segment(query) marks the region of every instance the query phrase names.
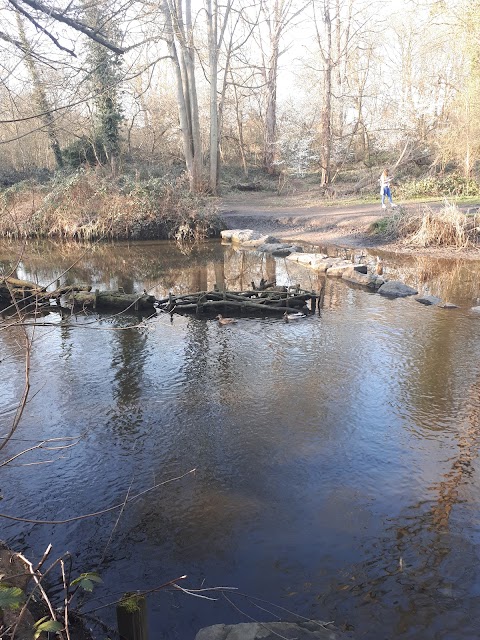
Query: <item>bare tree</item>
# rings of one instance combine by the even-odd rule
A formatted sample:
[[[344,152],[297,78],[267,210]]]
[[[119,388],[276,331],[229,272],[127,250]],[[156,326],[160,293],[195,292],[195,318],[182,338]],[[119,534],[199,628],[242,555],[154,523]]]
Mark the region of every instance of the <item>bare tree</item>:
[[[175,76],[180,125],[182,136],[183,148],[189,179],[191,192],[199,192],[202,187],[202,151],[196,78],[195,73],[195,50],[193,36],[193,30],[191,0],[185,0],[185,6],[181,0],[163,0],[163,10],[166,23],[165,36],[168,48],[173,64]]]
[[[306,4],[295,5],[294,0],[273,0],[273,4],[265,0],[261,0],[261,6],[264,26],[266,27],[268,35],[268,50],[263,44],[262,36],[260,34],[260,46],[263,60],[262,65],[262,71],[265,90],[265,100],[266,104],[265,111],[264,139],[263,150],[263,165],[266,172],[272,174],[275,170],[276,153],[275,149],[277,134],[277,93],[279,66],[279,59],[288,46],[282,49],[282,39],[287,29],[306,8]]]
[[[24,52],[24,60],[31,77],[34,90],[34,97],[38,111],[43,114],[42,119],[43,119],[51,150],[54,156],[57,168],[63,168],[64,164],[55,124],[50,104],[44,84],[42,80],[32,53],[31,45],[28,41],[22,19],[20,14],[16,11],[16,17],[20,43]]]

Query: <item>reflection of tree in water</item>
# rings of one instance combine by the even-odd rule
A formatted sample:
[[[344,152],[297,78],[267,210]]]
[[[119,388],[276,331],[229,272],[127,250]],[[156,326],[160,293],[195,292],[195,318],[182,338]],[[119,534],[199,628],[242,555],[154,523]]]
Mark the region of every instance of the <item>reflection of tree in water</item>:
[[[392,629],[393,637],[443,637],[474,638],[467,627],[475,622],[478,611],[478,598],[472,595],[472,588],[478,579],[474,566],[478,562],[477,555],[468,535],[450,526],[454,507],[460,508],[464,502],[461,491],[471,479],[474,461],[478,458],[480,443],[480,378],[471,386],[466,403],[466,412],[456,452],[446,473],[430,487],[431,499],[413,505],[397,518],[391,520],[386,539],[374,543],[370,559],[353,568],[343,584],[336,587],[337,595],[330,593],[326,598],[327,604],[344,611],[346,618],[351,616],[345,608],[354,606],[357,619],[363,620],[374,633],[366,637],[379,637],[375,630],[383,632],[386,620]],[[457,636],[448,635],[448,631],[457,630]],[[469,554],[472,559],[472,567],[468,561]]]
[[[388,279],[399,279],[418,288],[421,293],[427,293],[438,296],[445,301],[452,301],[459,304],[464,301],[468,304],[478,296],[479,265],[478,261],[461,259],[434,258],[423,255],[402,255],[379,251],[375,251],[382,259],[385,269],[385,274]]]
[[[146,336],[137,329],[113,331],[115,343],[112,359],[112,368],[115,373],[114,377],[115,383],[113,391],[113,399],[115,403],[110,413],[110,422],[113,428],[122,434],[135,433],[139,431],[143,422],[142,397],[144,364],[146,356]],[[128,324],[132,322],[132,318],[122,316],[122,323]]]
[[[97,283],[115,286],[125,275],[135,283],[145,282],[149,288],[156,284],[162,285],[164,278],[169,281],[165,288],[170,288],[171,282],[183,280],[183,272],[195,263],[208,264],[222,255],[223,249],[219,242],[206,242],[196,246],[189,255],[183,254],[173,242],[103,243],[89,245],[72,242],[61,243],[45,241],[31,241],[28,245],[28,251],[23,251],[21,243],[0,243],[0,264],[15,261],[21,254],[22,260],[23,277],[33,280],[37,273],[40,284],[55,283],[59,274],[68,270],[68,276],[63,276],[61,284],[69,284],[74,282]]]

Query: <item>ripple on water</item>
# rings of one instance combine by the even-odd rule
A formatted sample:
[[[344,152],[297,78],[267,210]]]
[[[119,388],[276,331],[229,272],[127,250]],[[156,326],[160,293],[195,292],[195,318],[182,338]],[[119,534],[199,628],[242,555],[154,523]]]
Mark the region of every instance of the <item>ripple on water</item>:
[[[361,637],[447,639],[456,627],[456,639],[469,639],[479,588],[473,570],[480,543],[475,514],[479,507],[477,462],[479,322],[467,313],[426,308],[411,300],[389,300],[331,281],[327,286],[323,311],[293,324],[274,318],[241,318],[236,325],[221,327],[213,320],[159,316],[145,330],[110,332],[68,329],[39,336],[32,367],[32,395],[21,428],[22,438],[84,434],[84,438],[60,460],[32,471],[25,467],[5,469],[3,511],[49,518],[66,517],[122,503],[130,489],[131,495],[196,467],[198,472],[148,493],[128,505],[117,527],[102,570],[103,592],[156,587],[159,575],[168,578],[187,572],[195,584],[229,584],[278,602],[303,614],[353,624]],[[117,517],[116,512],[94,520],[77,521],[62,527],[6,526],[8,536],[41,553],[51,539],[58,551],[74,546],[82,571],[100,560]],[[152,623],[166,635],[191,636],[197,625],[228,621],[232,613],[199,607],[197,602],[178,599],[173,621],[155,601],[149,604]],[[21,360],[12,367],[12,379],[21,380]]]

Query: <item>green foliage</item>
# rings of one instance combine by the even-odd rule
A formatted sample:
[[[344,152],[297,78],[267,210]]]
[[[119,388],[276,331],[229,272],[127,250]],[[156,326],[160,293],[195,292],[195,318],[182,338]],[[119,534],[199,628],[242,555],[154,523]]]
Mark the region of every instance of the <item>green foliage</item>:
[[[87,572],[82,574],[73,580],[72,579],[71,586],[79,585],[77,586],[87,592],[92,592],[94,587],[94,583],[102,583],[102,580],[98,574],[94,572]]]
[[[386,217],[380,219],[373,222],[370,226],[369,230],[371,234],[384,236],[388,235],[390,230],[391,222],[390,218]]]
[[[64,148],[62,152],[64,162],[73,169],[77,169],[86,164],[93,166],[99,164],[105,164],[108,160],[102,142],[99,138],[91,139],[86,136],[82,136],[69,145]]]
[[[21,605],[24,599],[24,594],[22,590],[18,587],[11,587],[4,584],[0,583],[0,609],[9,609],[14,610],[18,609]]]
[[[179,177],[166,176],[141,180],[126,175],[115,180],[100,168],[82,168],[71,174],[58,173],[47,185],[34,188],[31,184],[17,189],[11,189],[0,202],[0,234],[13,237],[58,237],[68,239],[91,240],[100,238],[131,239],[157,239],[178,238],[188,240],[217,235],[221,227],[214,202],[206,197],[190,194],[188,178],[184,173]]]
[[[63,629],[63,624],[56,620],[50,619],[46,616],[37,621],[34,625],[34,640],[35,640],[44,632],[50,633],[55,633]]]
[[[121,58],[100,44],[90,41],[89,46],[90,51],[89,62],[91,70],[91,84],[94,92],[96,141],[98,147],[102,149],[104,157],[109,161],[120,153],[120,128],[123,118],[121,103],[119,97],[119,87],[121,79]],[[112,41],[120,39],[120,33],[112,32],[108,34]]]
[[[134,613],[139,610],[139,600],[143,597],[133,593],[127,593],[122,599],[119,605],[129,613]]]
[[[400,185],[396,189],[397,196],[403,199],[429,197],[433,196],[444,197],[452,197],[475,196],[480,194],[480,186],[475,180],[466,178],[457,174],[452,174],[441,178],[439,177],[429,176],[419,180],[410,181]]]

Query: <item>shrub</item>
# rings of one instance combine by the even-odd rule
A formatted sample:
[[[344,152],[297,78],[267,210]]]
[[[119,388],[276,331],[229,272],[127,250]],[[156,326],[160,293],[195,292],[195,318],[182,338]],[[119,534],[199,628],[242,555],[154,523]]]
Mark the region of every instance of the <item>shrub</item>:
[[[479,222],[476,215],[464,214],[456,205],[446,202],[444,206],[437,211],[426,205],[414,211],[404,209],[400,207],[396,209],[394,214],[375,222],[371,227],[371,233],[376,233],[392,239],[399,239],[406,244],[422,247],[440,246],[444,247],[465,248],[476,246],[479,235]]]
[[[81,169],[69,175],[57,174],[49,184],[42,187],[34,186],[6,190],[3,194],[2,215],[0,219],[0,234],[17,237],[50,237],[87,240],[103,238],[128,239],[163,238],[176,237],[180,230],[182,237],[213,236],[220,230],[220,223],[213,202],[205,197],[189,194],[187,177],[172,178],[168,176],[139,181],[131,178],[112,179],[111,175],[106,175],[99,169]]]
[[[84,135],[73,142],[62,150],[62,156],[66,164],[75,170],[86,164],[90,165],[105,164],[107,159],[104,147],[99,139],[92,140]]]
[[[401,184],[397,188],[398,197],[405,199],[419,197],[437,196],[442,197],[450,197],[473,196],[480,194],[480,186],[475,180],[466,178],[457,174],[453,174],[440,178],[431,176]]]

